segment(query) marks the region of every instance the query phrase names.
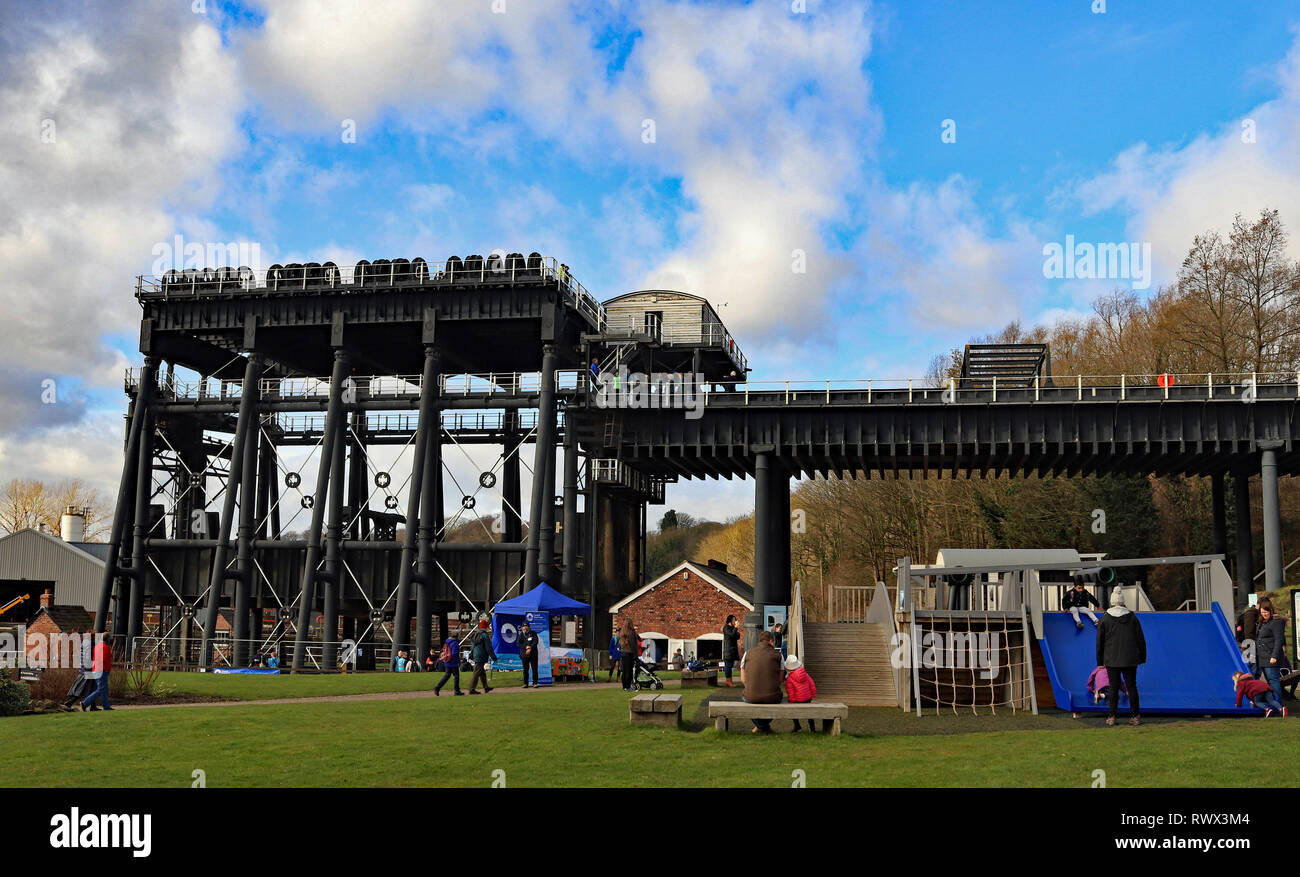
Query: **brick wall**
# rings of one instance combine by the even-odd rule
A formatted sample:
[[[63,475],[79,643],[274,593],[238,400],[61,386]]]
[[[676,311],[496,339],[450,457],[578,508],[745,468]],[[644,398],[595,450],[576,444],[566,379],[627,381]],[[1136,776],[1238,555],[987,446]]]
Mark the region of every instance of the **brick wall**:
[[[62,648],[61,642],[73,642],[69,640],[60,641],[59,637],[90,634],[91,630],[62,630],[50,617],[47,613],[40,613],[26,629],[27,636],[37,635],[40,642],[44,643],[44,660],[48,666],[70,666],[75,667],[79,664],[80,647],[67,654],[54,655],[50,651]],[[24,650],[29,663],[41,653],[35,642],[24,642]]]
[[[659,632],[674,640],[693,640],[704,634],[716,634],[720,632],[727,615],[734,614],[739,622],[747,610],[745,606],[687,568],[685,576],[680,572],[625,606],[615,617],[615,630],[620,630],[625,620],[630,617],[639,633]]]

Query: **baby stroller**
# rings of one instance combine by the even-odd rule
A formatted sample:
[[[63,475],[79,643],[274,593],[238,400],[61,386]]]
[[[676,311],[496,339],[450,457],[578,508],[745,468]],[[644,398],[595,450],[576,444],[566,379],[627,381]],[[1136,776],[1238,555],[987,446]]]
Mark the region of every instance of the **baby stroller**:
[[[643,688],[657,690],[663,689],[663,682],[655,673],[653,664],[647,664],[638,657],[635,662],[635,668],[630,688],[635,691]]]

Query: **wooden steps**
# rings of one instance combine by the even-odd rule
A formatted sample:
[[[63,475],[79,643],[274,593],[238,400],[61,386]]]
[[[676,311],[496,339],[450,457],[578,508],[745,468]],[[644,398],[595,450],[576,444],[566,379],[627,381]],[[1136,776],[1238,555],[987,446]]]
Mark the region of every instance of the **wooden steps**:
[[[804,663],[818,690],[817,699],[833,700],[852,706],[897,706],[887,633],[881,624],[804,623],[803,627],[804,641]]]

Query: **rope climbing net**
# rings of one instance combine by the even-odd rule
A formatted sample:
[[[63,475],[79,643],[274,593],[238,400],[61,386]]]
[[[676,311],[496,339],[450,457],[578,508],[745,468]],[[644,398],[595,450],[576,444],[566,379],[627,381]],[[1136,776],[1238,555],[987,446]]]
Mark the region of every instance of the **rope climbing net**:
[[[954,611],[940,616],[926,616],[913,623],[912,638],[913,677],[919,712],[927,708],[938,711],[951,709],[954,714],[967,709],[978,716],[983,710],[995,715],[999,707],[1015,711],[1033,709],[1033,672],[1024,613]]]

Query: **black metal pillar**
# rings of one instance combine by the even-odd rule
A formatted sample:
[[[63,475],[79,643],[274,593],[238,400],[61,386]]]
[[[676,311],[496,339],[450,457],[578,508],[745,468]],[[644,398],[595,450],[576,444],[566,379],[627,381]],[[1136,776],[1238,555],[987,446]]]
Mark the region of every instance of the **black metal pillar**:
[[[440,356],[433,343],[425,345],[425,354],[417,428],[414,440],[412,471],[409,483],[404,537],[401,555],[398,588],[395,607],[393,648],[395,659],[396,651],[410,648],[410,612],[411,586],[417,554],[417,535],[422,487],[424,483],[430,433],[440,433],[440,415],[436,407],[439,391]]]
[[[758,632],[764,627],[763,606],[776,602],[779,555],[773,537],[773,518],[777,508],[774,496],[776,485],[773,455],[769,452],[759,452],[755,457],[754,564],[754,610],[744,616],[744,636],[746,650],[756,643]]]
[[[1248,470],[1243,467],[1236,470],[1233,477],[1234,487],[1236,566],[1235,574],[1237,591],[1236,600],[1238,609],[1246,605],[1248,595],[1254,591],[1254,579],[1249,480]]]
[[[425,456],[421,492],[420,511],[417,532],[417,557],[415,578],[417,585],[416,602],[417,606],[415,658],[421,663],[432,646],[432,599],[435,579],[434,546],[439,535],[442,501],[441,420],[440,413],[435,410],[433,423],[427,437],[428,445]]]
[[[322,582],[322,668],[333,671],[337,665],[337,651],[340,590],[343,578],[343,568],[341,544],[344,524],[343,517],[344,495],[347,485],[345,478],[345,465],[347,438],[347,417],[340,417],[338,425],[339,434],[336,438],[330,475],[329,506],[326,525]]]
[[[103,634],[107,629],[107,620],[114,591],[121,577],[119,566],[122,542],[125,537],[128,517],[133,517],[133,493],[135,478],[135,467],[138,460],[138,448],[143,431],[145,417],[156,381],[159,361],[156,357],[146,357],[125,443],[123,475],[120,482],[95,620],[95,632]]]
[[[273,449],[268,435],[258,426],[258,452],[256,474],[256,494],[255,509],[256,527],[255,532],[258,539],[268,538],[271,501],[271,490],[277,476]],[[260,592],[260,588],[254,590]]]
[[[262,356],[251,351],[247,359],[227,477],[226,488],[210,576],[201,650],[199,661],[200,666],[206,668],[212,665],[212,650],[220,605],[223,598],[225,581],[238,575],[238,571],[233,575],[226,569],[230,537],[234,522],[235,504],[240,492],[245,456],[245,448],[257,422],[257,383],[262,373]]]
[[[296,672],[304,669],[308,639],[315,600],[315,588],[321,555],[321,535],[336,444],[340,433],[339,425],[343,417],[342,396],[350,367],[350,354],[340,346],[336,346],[325,422],[307,546],[299,597],[298,624],[295,637],[292,670]]]
[[[637,585],[639,556],[640,503],[633,495],[625,504],[622,510],[621,518],[623,525],[624,574],[627,587],[631,590],[635,589]]]
[[[502,503],[502,542],[517,543],[522,540],[520,456],[521,440],[519,433],[519,410],[514,408],[504,410],[503,421],[504,432],[503,441]],[[517,376],[510,380],[508,388],[512,393],[518,393],[519,385]]]
[[[142,634],[144,593],[148,572],[148,563],[144,541],[149,537],[150,511],[150,499],[152,492],[152,469],[154,420],[153,413],[146,407],[144,414],[143,428],[139,443],[135,472],[136,476],[131,561],[131,574],[129,578],[129,593],[125,647],[125,656],[128,661],[133,661],[137,638]]]
[[[555,345],[547,342],[544,346],[540,388],[536,449],[534,463],[525,569],[525,591],[535,587],[540,579],[541,540],[546,505],[550,505],[553,520],[554,483],[548,485],[546,475],[548,467],[547,458],[554,459],[555,447],[555,418],[554,395],[557,357]],[[553,547],[553,527],[551,538]]]
[[[577,586],[576,569],[579,537],[577,521],[578,473],[578,450],[573,429],[566,419],[566,423],[563,443],[564,451],[562,557],[563,570],[562,589],[566,595],[573,595]]]
[[[773,517],[773,534],[779,554],[778,564],[777,593],[778,603],[789,606],[791,599],[791,506],[790,476],[783,464],[775,461],[774,476],[776,480],[775,500],[778,506]]]
[[[1280,507],[1278,490],[1277,449],[1283,446],[1281,442],[1261,442],[1261,481],[1265,576],[1265,590],[1271,592],[1282,588],[1284,582],[1281,537]]]
[[[248,426],[243,449],[243,458],[238,500],[239,518],[237,537],[237,577],[235,581],[233,637],[234,641],[234,667],[246,667],[251,653],[249,622],[252,586],[256,573],[253,556],[253,542],[256,527],[257,483],[257,463],[259,454],[260,418],[256,412],[258,380],[251,387],[245,385],[243,393],[254,393],[252,421]]]
[[[546,501],[542,510],[542,519],[539,543],[539,579],[546,582],[552,586],[556,585],[555,576],[555,517],[556,449],[553,444],[546,458]]]
[[[1211,476],[1212,500],[1211,501],[1213,553],[1227,555],[1226,511],[1224,473],[1219,471]]]

